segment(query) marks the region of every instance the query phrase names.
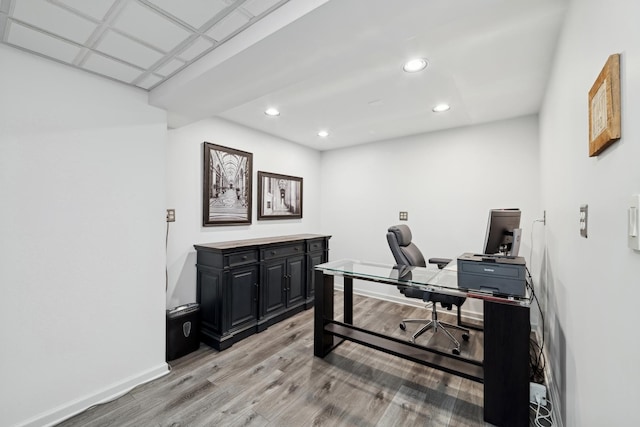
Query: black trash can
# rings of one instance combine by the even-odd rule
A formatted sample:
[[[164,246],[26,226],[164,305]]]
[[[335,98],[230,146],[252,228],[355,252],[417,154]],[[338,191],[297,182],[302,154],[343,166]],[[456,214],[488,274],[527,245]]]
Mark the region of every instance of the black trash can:
[[[166,360],[169,361],[176,359],[192,352],[199,348],[199,324],[198,320],[199,310],[199,304],[195,303],[184,304],[166,311]]]

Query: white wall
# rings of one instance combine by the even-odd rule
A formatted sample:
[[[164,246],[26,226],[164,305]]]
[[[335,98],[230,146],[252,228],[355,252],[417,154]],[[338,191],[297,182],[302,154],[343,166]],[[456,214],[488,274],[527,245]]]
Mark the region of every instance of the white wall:
[[[176,209],[176,222],[170,224],[167,255],[168,275],[167,307],[173,307],[177,305],[196,301],[196,254],[193,244],[302,233],[321,233],[320,224],[320,152],[219,119],[208,119],[169,132],[167,163],[167,193],[168,207]],[[253,180],[252,225],[202,227],[202,207],[203,141],[253,153]],[[257,220],[257,174],[259,170],[303,178],[303,219],[281,220]]]
[[[627,203],[631,195],[640,193],[640,120],[640,24],[640,3],[624,0],[574,0],[570,6],[556,57],[552,77],[541,114],[541,164],[543,207],[547,210],[546,305],[547,344],[555,393],[565,426],[637,425],[635,406],[640,399],[640,366],[640,346],[637,341],[640,253],[627,249]],[[621,52],[622,139],[595,158],[588,158],[588,113],[587,94],[609,55]],[[589,205],[588,239],[580,238],[578,226],[580,204]]]
[[[415,136],[327,152],[322,155],[322,228],[332,234],[330,259],[351,258],[388,263],[394,262],[386,240],[388,226],[401,223],[398,218],[399,211],[407,211],[414,241],[426,257],[442,257],[455,258],[463,252],[482,252],[489,209],[494,208],[519,207],[522,211],[523,240],[520,253],[530,262],[532,224],[535,219],[543,217],[539,202],[538,141],[538,116],[530,116],[515,119]],[[403,302],[407,301],[395,288],[367,282],[353,285],[359,291],[380,293]],[[466,309],[477,312],[481,310],[481,304],[465,304]],[[533,263],[539,265],[539,257],[535,251]]]
[[[148,106],[146,93],[0,45],[0,228],[0,347],[0,425],[48,425],[137,384],[168,372],[164,357],[164,191],[166,123],[165,112]]]

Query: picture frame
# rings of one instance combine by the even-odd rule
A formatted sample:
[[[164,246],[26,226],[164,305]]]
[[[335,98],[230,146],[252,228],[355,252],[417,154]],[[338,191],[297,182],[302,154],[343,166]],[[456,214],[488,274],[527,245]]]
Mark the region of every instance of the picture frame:
[[[620,54],[614,54],[609,56],[604,67],[601,71],[589,92],[589,156],[593,157],[598,155],[621,137],[621,117],[620,84]]]
[[[203,146],[204,153],[203,158],[203,226],[245,225],[252,223],[252,177],[253,157],[252,153],[247,152],[211,143],[204,141]]]
[[[295,219],[301,219],[303,210],[303,178],[268,172],[258,171],[258,220]]]

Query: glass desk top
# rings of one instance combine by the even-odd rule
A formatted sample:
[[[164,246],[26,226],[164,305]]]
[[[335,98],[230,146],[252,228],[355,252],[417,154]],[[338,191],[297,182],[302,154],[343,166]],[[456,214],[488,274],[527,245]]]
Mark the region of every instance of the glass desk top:
[[[528,306],[531,302],[531,293],[527,287],[525,297],[496,295],[488,291],[484,291],[468,289],[463,289],[458,286],[457,273],[457,261],[454,260],[442,269],[428,267],[398,266],[348,259],[343,259],[317,265],[315,269],[321,271],[326,275],[339,276],[397,286],[401,286],[450,295],[471,298],[482,299],[495,302]]]

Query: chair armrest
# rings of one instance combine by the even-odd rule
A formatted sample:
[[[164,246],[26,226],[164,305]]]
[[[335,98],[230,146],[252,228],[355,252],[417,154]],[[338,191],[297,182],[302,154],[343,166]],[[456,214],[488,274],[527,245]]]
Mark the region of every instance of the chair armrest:
[[[452,259],[444,258],[431,258],[427,261],[431,264],[437,264],[439,269],[441,269],[443,268],[452,261]]]

